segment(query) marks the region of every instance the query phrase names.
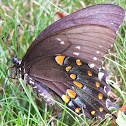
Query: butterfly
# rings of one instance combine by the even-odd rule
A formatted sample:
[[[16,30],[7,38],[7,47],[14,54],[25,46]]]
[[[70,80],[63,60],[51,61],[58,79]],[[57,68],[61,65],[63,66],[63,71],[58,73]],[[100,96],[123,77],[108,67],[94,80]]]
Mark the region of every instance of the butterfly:
[[[89,118],[98,117],[105,118],[106,113],[110,113],[109,108],[110,106],[117,108],[118,106],[111,102],[108,98],[108,92],[111,90],[109,85],[106,82],[107,72],[102,68],[102,64],[104,60],[104,56],[108,53],[108,51],[112,46],[116,39],[116,33],[119,29],[119,27],[122,23],[125,15],[125,12],[123,8],[117,5],[107,4],[101,4],[88,7],[71,14],[57,21],[48,27],[38,35],[29,48],[21,61],[16,55],[13,59],[14,66],[21,75],[24,80],[33,87],[40,97],[46,96],[53,99],[52,94],[45,88],[47,87],[56,93],[67,105],[70,108],[74,111],[79,114],[84,110],[85,116]],[[49,104],[54,105],[54,101],[44,97],[44,100]]]

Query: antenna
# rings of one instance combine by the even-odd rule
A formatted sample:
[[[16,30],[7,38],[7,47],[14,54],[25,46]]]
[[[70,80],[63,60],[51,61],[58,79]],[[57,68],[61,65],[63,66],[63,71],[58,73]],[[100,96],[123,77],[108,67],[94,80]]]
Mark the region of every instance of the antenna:
[[[17,55],[15,56],[18,56],[19,52],[19,43],[18,36],[16,37],[17,39]],[[15,54],[16,54],[15,50],[13,48],[9,47],[7,43],[4,41],[4,37],[2,37],[2,41],[5,43],[8,48],[12,49]],[[17,32],[17,28],[21,25],[17,25],[16,28],[16,34]]]
[[[17,37],[17,57],[19,53],[19,44],[18,35]],[[16,34],[17,32],[17,28],[21,25],[17,25],[16,28]]]

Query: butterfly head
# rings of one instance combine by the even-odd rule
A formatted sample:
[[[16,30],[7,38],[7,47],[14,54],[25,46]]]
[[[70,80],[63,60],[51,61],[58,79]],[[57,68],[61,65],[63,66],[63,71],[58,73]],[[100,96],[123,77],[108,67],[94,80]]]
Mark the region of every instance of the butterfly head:
[[[21,61],[23,60],[21,60],[16,56],[12,58],[7,61],[7,64],[8,68],[13,68],[11,69],[15,68],[16,68],[16,69],[21,67]],[[10,66],[10,64],[11,64],[11,65]]]
[[[8,70],[11,69],[11,75],[10,73],[9,78],[17,79],[21,74],[20,75],[21,71],[21,67],[22,69],[21,64],[22,60],[21,60],[16,56],[12,58],[7,61]],[[14,77],[11,76],[15,75],[14,76]],[[16,77],[15,78],[15,76],[16,76]]]
[[[12,58],[12,61],[14,65],[13,66],[13,67],[18,68],[22,67],[21,66],[21,61],[23,60],[21,60],[16,56]]]

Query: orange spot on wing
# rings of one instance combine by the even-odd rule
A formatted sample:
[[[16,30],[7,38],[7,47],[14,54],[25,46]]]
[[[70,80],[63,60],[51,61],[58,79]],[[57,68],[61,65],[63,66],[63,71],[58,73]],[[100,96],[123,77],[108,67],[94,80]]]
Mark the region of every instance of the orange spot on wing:
[[[66,103],[68,103],[70,101],[70,97],[66,95],[62,95],[62,100]]]
[[[103,95],[100,93],[99,92],[98,97],[99,99],[103,99]]]
[[[77,113],[79,113],[81,109],[82,108],[76,108],[75,111]]]
[[[59,65],[63,65],[63,61],[64,63],[65,56],[57,56],[55,59],[56,61]]]
[[[102,106],[101,108],[100,106],[99,111],[102,112],[103,110]]]
[[[76,60],[76,64],[79,66],[82,65],[81,61],[80,60]]]
[[[96,87],[100,87],[100,85],[97,81],[96,83]]]
[[[75,74],[71,74],[70,77],[75,80],[76,79],[76,75]]]
[[[80,88],[84,87],[83,86],[80,82],[74,81],[73,83]]]
[[[91,115],[94,115],[95,113],[95,111],[91,111]]]
[[[75,98],[76,97],[76,93],[73,91],[69,89],[67,89],[67,91],[68,95],[72,98]]]
[[[71,68],[73,67],[69,66],[65,68],[67,69],[66,70],[67,72],[71,70]]]
[[[92,73],[89,71],[87,71],[88,75],[91,76],[92,76]]]

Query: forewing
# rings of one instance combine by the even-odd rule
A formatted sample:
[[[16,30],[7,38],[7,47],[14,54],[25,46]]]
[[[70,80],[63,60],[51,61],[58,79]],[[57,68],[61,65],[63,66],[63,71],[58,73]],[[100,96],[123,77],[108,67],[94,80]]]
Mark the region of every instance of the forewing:
[[[80,25],[82,26],[78,26],[74,27],[61,31],[46,38],[41,42],[40,42],[34,46],[34,48],[30,51],[31,55],[28,55],[26,60],[25,58],[25,60],[26,64],[32,65],[31,61],[36,59],[39,57],[45,57],[50,56],[63,55],[77,58],[85,62],[87,62],[88,65],[98,71],[99,69],[100,68],[101,68],[104,57],[108,52],[108,51],[111,47],[115,41],[116,37],[116,35],[115,31],[109,28],[103,26],[97,25]]]
[[[44,43],[42,42],[48,37],[53,35],[51,34],[59,33],[59,31],[65,30],[70,28],[89,24],[93,24],[100,25],[110,28],[112,28],[115,32],[118,31],[119,27],[121,24],[123,20],[125,15],[125,10],[120,7],[116,5],[106,4],[103,4],[99,5],[95,5],[78,11],[63,18],[59,20],[51,25],[41,33],[40,34],[34,41],[28,50],[25,56],[24,56],[22,64],[24,64],[24,62],[28,62],[35,58],[33,55],[33,58],[30,57],[33,52],[33,51],[39,53],[40,50],[34,50],[35,46],[36,46],[40,43]],[[49,45],[47,40],[46,42],[47,43],[46,47],[47,51],[50,47],[50,43]],[[41,46],[41,50],[43,50],[45,47],[46,46]],[[51,46],[54,46],[55,44],[54,40]],[[64,47],[64,50],[68,49]],[[94,45],[96,48],[95,42]]]

